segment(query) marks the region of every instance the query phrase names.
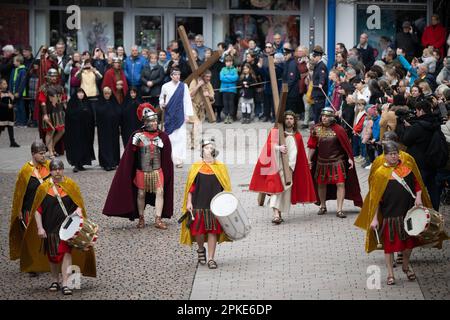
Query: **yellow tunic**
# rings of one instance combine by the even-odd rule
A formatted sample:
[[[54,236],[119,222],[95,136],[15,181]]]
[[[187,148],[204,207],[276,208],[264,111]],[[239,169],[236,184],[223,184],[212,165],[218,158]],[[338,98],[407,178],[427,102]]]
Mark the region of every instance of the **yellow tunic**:
[[[30,221],[23,240],[20,258],[21,272],[49,272],[50,268],[47,256],[40,250],[41,244],[41,240],[38,236],[37,231],[37,225],[35,221],[35,213],[39,207],[52,186],[51,182],[48,180],[38,187],[31,211]],[[83,251],[73,248],[72,253],[73,265],[77,265],[81,269],[81,273],[86,276],[96,277],[96,264],[94,251],[92,247],[87,251]],[[59,184],[67,195],[71,198],[76,205],[82,209],[83,218],[87,218],[85,207],[79,188],[75,182],[71,178],[64,177],[64,180]]]
[[[224,191],[231,191],[231,184],[226,165],[222,162],[216,161],[212,164],[206,164],[202,161],[198,161],[191,166],[186,183],[185,187],[182,210],[183,215],[187,211],[186,207],[187,203],[188,194],[191,187],[194,182],[196,177],[203,165],[209,166],[216,176]],[[180,243],[191,246],[195,239],[191,235],[190,229],[186,225],[188,219],[184,219],[182,223],[180,237]],[[231,241],[223,232],[218,238],[218,242],[220,243],[224,241]]]
[[[387,185],[394,169],[394,167],[389,167],[384,165],[384,157],[382,154],[376,164],[374,163],[377,167],[371,175],[369,182],[369,191],[365,198],[362,208],[354,224],[358,227],[366,231],[365,250],[369,253],[377,249],[377,244],[374,232],[370,226],[375,214],[378,214],[378,220],[381,226],[382,224],[382,216],[378,212],[378,207]],[[404,153],[401,153],[401,160],[404,165],[412,170],[415,177],[419,183],[422,190],[422,202],[425,207],[432,208],[431,200],[427,192],[418,168],[413,158]],[[447,235],[444,233],[440,235],[439,243],[435,246],[438,248],[442,248],[442,241],[449,239]],[[425,245],[429,243],[421,243],[421,245]]]
[[[22,228],[20,219],[22,215],[21,212],[23,204],[23,201],[28,185],[30,179],[33,175],[34,166],[31,161],[24,164],[18,174],[15,186],[10,221],[9,239],[10,253],[10,259],[15,260],[19,258],[24,234],[24,229]],[[49,165],[50,161],[46,160],[45,164],[43,165],[49,172]]]

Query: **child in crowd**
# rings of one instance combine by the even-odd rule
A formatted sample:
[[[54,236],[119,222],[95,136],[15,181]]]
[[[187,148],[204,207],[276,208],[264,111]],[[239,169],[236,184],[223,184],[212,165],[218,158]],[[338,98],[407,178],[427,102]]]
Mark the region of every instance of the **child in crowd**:
[[[255,90],[252,85],[256,82],[256,76],[250,64],[245,63],[242,69],[242,73],[240,77],[239,84],[242,87],[240,91],[239,105],[241,109],[242,115],[241,124],[249,124],[251,121],[251,117],[252,111],[254,107],[254,102]]]

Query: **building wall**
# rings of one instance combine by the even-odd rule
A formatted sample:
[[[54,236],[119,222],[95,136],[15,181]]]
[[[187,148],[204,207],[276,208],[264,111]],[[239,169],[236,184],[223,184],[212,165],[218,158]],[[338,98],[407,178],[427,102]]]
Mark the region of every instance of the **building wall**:
[[[355,45],[356,41],[355,37],[356,29],[356,18],[355,14],[356,10],[355,4],[342,1],[337,1],[336,14],[336,43],[340,42],[345,44],[347,48],[351,48]]]

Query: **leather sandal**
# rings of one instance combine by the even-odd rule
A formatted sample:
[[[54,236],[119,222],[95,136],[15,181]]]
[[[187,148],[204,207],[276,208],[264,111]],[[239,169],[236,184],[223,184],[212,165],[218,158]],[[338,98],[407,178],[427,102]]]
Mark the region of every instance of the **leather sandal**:
[[[276,224],[280,224],[282,221],[281,217],[275,217],[272,219],[272,223]]]
[[[392,276],[388,276],[387,279],[387,285],[395,285],[395,278]]]
[[[61,289],[62,294],[65,295],[72,295],[72,291],[69,287],[65,286],[64,285]]]
[[[156,217],[155,222],[155,227],[159,229],[165,230],[167,229],[167,225],[162,221],[160,217]]]
[[[60,288],[60,286],[58,282],[53,282],[48,289],[49,291],[54,292],[58,291]]]
[[[340,218],[346,218],[347,216],[342,212],[344,211],[337,211],[336,216]]]
[[[320,207],[320,208],[317,214],[319,215],[323,215],[327,213],[327,208],[325,207]]]
[[[403,271],[406,275],[409,281],[413,281],[416,280],[416,276],[414,272],[412,270],[408,268],[407,270],[403,269],[402,269]]]
[[[139,219],[139,221],[137,225],[137,228],[140,229],[145,227],[145,221],[143,216],[140,216]]]
[[[206,260],[206,251],[205,247],[202,247],[202,250],[198,249],[197,251],[198,255],[198,261],[201,265],[205,265],[207,261]]]
[[[217,267],[218,267],[216,262],[215,261],[211,259],[211,260],[208,261],[208,268],[211,269],[217,269]]]

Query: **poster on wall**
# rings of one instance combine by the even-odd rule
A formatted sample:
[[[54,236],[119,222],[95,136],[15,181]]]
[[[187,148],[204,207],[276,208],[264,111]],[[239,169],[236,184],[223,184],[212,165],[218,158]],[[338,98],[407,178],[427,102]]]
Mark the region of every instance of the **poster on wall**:
[[[87,50],[92,52],[94,48],[99,47],[106,53],[108,46],[114,46],[114,12],[87,11],[82,13],[81,18],[81,28],[78,32],[78,50],[81,52]]]

